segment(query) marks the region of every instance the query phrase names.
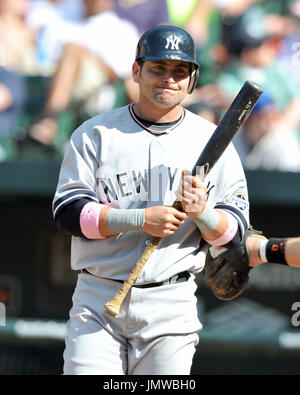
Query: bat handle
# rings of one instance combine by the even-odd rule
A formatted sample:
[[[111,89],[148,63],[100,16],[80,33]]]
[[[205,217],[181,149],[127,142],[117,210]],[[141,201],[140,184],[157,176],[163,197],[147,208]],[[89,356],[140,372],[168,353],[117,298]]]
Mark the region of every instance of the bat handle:
[[[119,315],[121,306],[126,297],[137,278],[141,271],[153,252],[156,248],[161,238],[159,237],[154,237],[148,244],[139,260],[128,276],[127,280],[125,280],[121,287],[113,298],[104,305],[107,311],[114,316]]]
[[[177,209],[177,210],[182,212],[183,210],[182,205],[180,201],[175,201],[172,206],[173,208]]]

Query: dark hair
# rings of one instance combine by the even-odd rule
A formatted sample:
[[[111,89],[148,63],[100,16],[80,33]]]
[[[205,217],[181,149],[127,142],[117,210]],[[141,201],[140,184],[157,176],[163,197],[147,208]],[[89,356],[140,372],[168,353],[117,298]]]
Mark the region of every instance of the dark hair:
[[[145,61],[142,59],[138,59],[136,60],[140,67],[142,68],[144,64]]]
[[[137,59],[136,61],[140,67],[139,75],[141,73],[143,66],[145,62],[143,59]]]

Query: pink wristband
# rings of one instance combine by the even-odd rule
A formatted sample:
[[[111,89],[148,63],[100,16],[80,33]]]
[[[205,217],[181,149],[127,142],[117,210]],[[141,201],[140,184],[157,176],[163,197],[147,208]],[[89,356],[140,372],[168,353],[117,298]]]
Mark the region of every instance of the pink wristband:
[[[80,215],[80,224],[82,233],[89,239],[105,239],[106,237],[102,235],[99,230],[99,215],[101,210],[105,205],[93,202],[88,202],[83,208]]]
[[[230,214],[225,211],[221,210],[226,216],[228,221],[228,225],[227,228],[223,234],[218,238],[214,240],[209,240],[204,238],[207,242],[208,243],[213,246],[221,246],[226,244],[230,241],[232,240],[236,233],[238,228],[238,223],[236,219]]]

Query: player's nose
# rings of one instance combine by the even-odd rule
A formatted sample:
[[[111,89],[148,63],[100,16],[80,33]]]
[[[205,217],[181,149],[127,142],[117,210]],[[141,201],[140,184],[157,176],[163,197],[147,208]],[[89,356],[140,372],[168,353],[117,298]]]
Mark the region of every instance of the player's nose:
[[[165,84],[171,85],[175,83],[176,82],[175,80],[174,73],[170,72],[166,72],[164,76],[163,75],[163,80]]]

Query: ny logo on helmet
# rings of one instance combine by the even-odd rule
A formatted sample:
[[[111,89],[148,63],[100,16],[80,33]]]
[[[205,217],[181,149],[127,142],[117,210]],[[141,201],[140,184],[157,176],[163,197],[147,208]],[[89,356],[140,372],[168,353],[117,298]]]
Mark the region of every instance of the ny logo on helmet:
[[[167,43],[165,47],[167,49],[169,49],[170,44],[171,46],[170,50],[179,50],[179,46],[180,38],[179,38],[175,35],[170,35],[167,39]]]

